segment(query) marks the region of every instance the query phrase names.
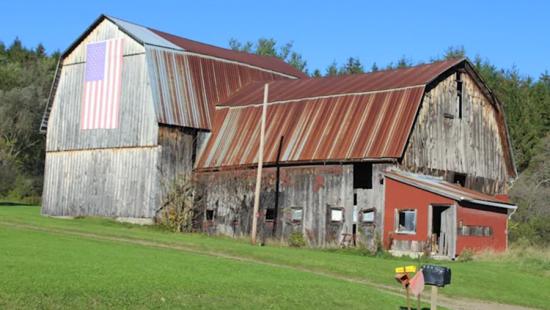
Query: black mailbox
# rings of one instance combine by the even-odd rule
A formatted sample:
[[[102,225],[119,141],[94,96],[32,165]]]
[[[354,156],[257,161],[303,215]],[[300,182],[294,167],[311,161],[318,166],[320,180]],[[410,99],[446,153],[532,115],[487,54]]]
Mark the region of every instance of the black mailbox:
[[[450,268],[445,267],[441,266],[431,265],[422,265],[422,270],[424,278],[425,285],[431,285],[441,287],[451,283],[451,272]]]

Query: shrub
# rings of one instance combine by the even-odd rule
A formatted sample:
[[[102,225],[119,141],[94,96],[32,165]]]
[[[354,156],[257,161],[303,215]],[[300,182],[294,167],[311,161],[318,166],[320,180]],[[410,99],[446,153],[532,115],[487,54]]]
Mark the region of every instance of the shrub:
[[[462,251],[458,258],[458,260],[463,262],[472,261],[474,258],[475,253],[472,249],[468,249],[468,248]]]
[[[300,232],[294,232],[290,234],[288,241],[289,246],[294,247],[303,247],[306,245],[304,237],[302,233]]]
[[[175,177],[172,181],[165,185],[161,207],[157,210],[156,223],[167,228],[172,231],[179,232],[189,232],[193,231],[193,223],[198,214],[196,204],[196,186],[192,179],[186,175]]]

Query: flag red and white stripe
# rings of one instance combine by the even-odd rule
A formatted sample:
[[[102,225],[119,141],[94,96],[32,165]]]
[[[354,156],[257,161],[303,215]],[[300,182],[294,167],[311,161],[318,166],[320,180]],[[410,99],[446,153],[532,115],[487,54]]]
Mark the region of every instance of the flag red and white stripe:
[[[121,81],[123,57],[123,39],[120,38],[86,44],[86,51],[85,78],[84,84],[82,104],[81,123],[81,129],[85,130],[90,129],[111,129],[118,128],[119,124],[119,120],[121,89]]]

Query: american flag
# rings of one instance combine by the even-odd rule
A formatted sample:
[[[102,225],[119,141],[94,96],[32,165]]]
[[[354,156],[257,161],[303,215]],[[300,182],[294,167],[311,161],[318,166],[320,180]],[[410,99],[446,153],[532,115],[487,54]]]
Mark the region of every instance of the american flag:
[[[86,49],[85,79],[84,84],[81,119],[81,129],[97,129],[101,128],[110,129],[118,128],[119,122],[119,114],[122,64],[123,46],[123,39],[112,39],[104,41],[91,43],[87,44]]]

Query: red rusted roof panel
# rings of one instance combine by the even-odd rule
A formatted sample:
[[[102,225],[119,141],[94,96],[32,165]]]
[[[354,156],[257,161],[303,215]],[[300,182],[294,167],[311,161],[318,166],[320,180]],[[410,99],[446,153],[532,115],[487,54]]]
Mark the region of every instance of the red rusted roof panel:
[[[275,164],[280,137],[284,136],[281,148],[280,163],[327,162],[389,158],[397,158],[401,156],[411,129],[424,92],[424,85],[396,90],[351,95],[306,99],[295,101],[269,104],[267,109],[266,138],[264,157],[265,164]],[[197,163],[197,169],[204,169],[256,165],[258,156],[261,105],[226,108],[218,108],[215,113],[212,134]]]
[[[262,56],[223,48],[199,42],[174,35],[150,28],[149,29],[153,32],[174,44],[182,48],[187,51],[195,53],[229,60],[251,65],[299,78],[304,78],[308,77],[304,73],[280,59],[270,56]]]
[[[380,91],[425,85],[447,70],[466,60],[462,59],[454,59],[414,67],[399,69],[374,72],[365,74],[296,80],[282,80],[275,83],[270,83],[269,96],[269,102],[284,101],[315,97],[330,96],[341,94],[361,93],[366,92]],[[256,83],[249,85],[238,93],[219,104],[221,106],[238,106],[254,104],[260,104],[263,99],[263,83]]]

